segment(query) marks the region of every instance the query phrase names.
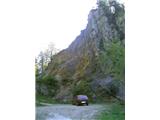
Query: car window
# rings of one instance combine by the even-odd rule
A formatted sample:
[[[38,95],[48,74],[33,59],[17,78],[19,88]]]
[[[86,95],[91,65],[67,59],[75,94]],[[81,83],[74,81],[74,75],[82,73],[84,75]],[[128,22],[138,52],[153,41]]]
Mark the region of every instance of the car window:
[[[84,95],[78,95],[77,98],[80,99],[88,99],[88,97]]]

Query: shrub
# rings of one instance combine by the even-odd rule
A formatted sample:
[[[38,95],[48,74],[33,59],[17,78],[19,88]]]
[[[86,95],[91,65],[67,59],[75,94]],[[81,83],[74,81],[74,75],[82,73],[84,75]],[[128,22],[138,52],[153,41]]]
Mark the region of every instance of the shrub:
[[[79,81],[80,82],[76,85],[74,85],[72,89],[73,95],[77,95],[81,94],[88,95],[86,96],[91,97],[92,96],[92,92],[89,82],[86,80],[83,80]]]
[[[54,96],[56,92],[59,87],[58,81],[56,80],[54,76],[46,76],[44,77],[40,80],[36,81],[36,85],[38,85],[41,89],[37,91],[38,93],[37,94],[47,95],[50,96]],[[43,91],[42,89],[43,87]]]
[[[114,41],[116,42],[105,43],[104,46],[104,51],[101,51],[98,62],[100,66],[101,71],[105,74],[107,75],[111,75],[115,77],[115,79],[117,79],[124,80],[125,62],[125,54],[124,50],[125,51],[124,47],[121,43],[120,41],[116,40]]]
[[[55,78],[54,76],[47,76],[42,78],[42,83],[43,83],[49,86],[56,88],[58,87],[58,82]]]

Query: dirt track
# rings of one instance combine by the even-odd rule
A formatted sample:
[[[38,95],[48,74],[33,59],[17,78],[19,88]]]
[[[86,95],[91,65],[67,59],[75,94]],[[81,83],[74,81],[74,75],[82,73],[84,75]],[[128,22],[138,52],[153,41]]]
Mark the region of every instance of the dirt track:
[[[58,104],[56,105],[52,105],[48,106],[38,107],[36,109],[36,120],[96,120],[96,116],[103,110],[106,108],[102,105],[99,105],[95,104],[97,105],[82,106],[66,105],[62,104]]]

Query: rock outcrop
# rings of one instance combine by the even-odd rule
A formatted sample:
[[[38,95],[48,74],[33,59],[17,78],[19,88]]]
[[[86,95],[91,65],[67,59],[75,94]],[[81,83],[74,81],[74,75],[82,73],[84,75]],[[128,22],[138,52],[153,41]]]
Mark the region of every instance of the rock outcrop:
[[[71,88],[79,82],[89,78],[90,82],[90,84],[94,89],[95,94],[97,90],[99,86],[105,89],[110,88],[114,80],[111,75],[106,75],[104,74],[98,69],[97,64],[98,64],[97,60],[101,51],[103,51],[104,43],[110,43],[116,41],[120,41],[124,46],[125,34],[124,26],[125,24],[124,11],[124,7],[121,5],[117,3],[112,5],[106,5],[103,3],[99,3],[99,4],[98,8],[91,10],[88,16],[88,23],[86,29],[82,30],[80,35],[75,39],[67,49],[63,50],[53,57],[53,61],[49,64],[48,68],[46,71],[46,75],[55,76],[61,85],[60,89],[58,91],[55,97],[59,98],[63,96],[72,96]],[[123,99],[124,99],[124,84],[123,87],[119,88],[121,90],[116,92],[117,96],[118,96]],[[110,8],[112,7],[116,8],[115,9],[114,13],[113,13]],[[63,91],[67,91],[66,93]]]

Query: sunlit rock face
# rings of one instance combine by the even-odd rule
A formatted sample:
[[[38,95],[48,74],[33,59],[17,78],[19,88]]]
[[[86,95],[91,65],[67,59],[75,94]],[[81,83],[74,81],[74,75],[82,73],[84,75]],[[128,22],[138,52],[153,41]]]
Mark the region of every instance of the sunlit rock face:
[[[65,94],[69,94],[68,88],[71,88],[73,84],[85,78],[89,78],[93,81],[100,77],[102,78],[108,76],[103,76],[103,72],[102,74],[97,68],[96,70],[97,59],[99,55],[100,52],[103,51],[103,43],[106,42],[110,42],[118,40],[122,42],[124,45],[125,33],[124,27],[125,23],[124,12],[124,7],[121,5],[109,6],[105,6],[100,4],[98,8],[96,9],[91,10],[88,16],[88,23],[86,27],[86,29],[82,30],[80,34],[71,44],[68,48],[60,52],[56,55],[55,55],[53,60],[49,65],[47,70],[46,71],[46,75],[49,75],[58,76],[59,81],[69,80],[71,84],[66,83],[65,87],[59,87],[62,89],[58,90],[57,96],[65,96]],[[66,91],[63,89],[67,89],[67,93],[63,92]]]

